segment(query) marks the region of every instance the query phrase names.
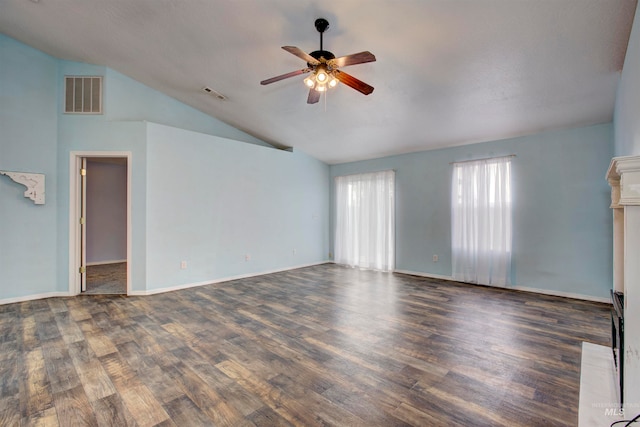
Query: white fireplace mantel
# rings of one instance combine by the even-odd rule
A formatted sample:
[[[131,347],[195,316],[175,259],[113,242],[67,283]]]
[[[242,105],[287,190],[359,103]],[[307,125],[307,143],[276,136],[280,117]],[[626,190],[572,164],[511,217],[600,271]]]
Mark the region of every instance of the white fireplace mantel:
[[[640,387],[636,387],[640,380],[640,197],[640,156],[613,157],[606,177],[611,187],[611,207],[613,211],[613,277],[614,289],[624,293],[624,318],[625,328],[624,332],[625,346],[624,352],[625,368],[624,376],[625,388],[625,402],[635,406],[629,412],[635,414],[640,406]]]
[[[612,208],[621,208],[626,205],[640,205],[640,156],[630,156],[628,157],[614,157],[611,161],[607,174],[607,179],[612,189]]]

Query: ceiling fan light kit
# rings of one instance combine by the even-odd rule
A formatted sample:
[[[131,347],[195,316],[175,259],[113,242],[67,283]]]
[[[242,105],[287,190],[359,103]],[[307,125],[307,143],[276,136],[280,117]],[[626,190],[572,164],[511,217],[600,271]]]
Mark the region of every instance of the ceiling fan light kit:
[[[294,46],[282,46],[283,49],[307,62],[308,67],[261,81],[262,86],[295,76],[310,73],[303,82],[309,89],[307,103],[312,104],[317,103],[320,98],[320,93],[326,92],[328,88],[334,88],[339,81],[367,96],[374,91],[373,87],[338,69],[347,66],[376,61],[375,55],[367,51],[336,58],[334,54],[323,49],[323,34],[329,27],[328,21],[322,17],[315,21],[315,26],[320,35],[320,49],[309,54]]]

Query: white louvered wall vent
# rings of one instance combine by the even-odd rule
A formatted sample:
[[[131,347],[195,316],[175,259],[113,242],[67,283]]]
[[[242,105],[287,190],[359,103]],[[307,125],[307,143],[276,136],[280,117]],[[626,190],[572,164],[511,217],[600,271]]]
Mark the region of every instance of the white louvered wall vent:
[[[102,76],[65,76],[65,114],[102,114]]]

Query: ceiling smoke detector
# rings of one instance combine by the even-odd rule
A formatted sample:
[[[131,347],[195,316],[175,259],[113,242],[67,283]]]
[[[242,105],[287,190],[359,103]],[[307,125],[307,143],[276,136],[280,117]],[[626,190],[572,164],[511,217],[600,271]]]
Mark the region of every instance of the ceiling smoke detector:
[[[225,100],[227,99],[226,96],[225,96],[217,91],[209,87],[206,86],[202,88],[202,91],[213,96],[214,96],[220,100]]]

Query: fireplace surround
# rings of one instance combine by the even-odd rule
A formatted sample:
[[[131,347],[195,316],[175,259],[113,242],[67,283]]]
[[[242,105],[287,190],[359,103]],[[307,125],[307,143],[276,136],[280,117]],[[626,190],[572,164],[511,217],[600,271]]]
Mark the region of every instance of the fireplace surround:
[[[613,279],[612,302],[612,347],[616,369],[616,382],[620,388],[620,403],[630,407],[635,413],[640,405],[640,387],[629,387],[640,382],[640,156],[613,157],[606,177],[611,188],[611,206],[613,213]]]

